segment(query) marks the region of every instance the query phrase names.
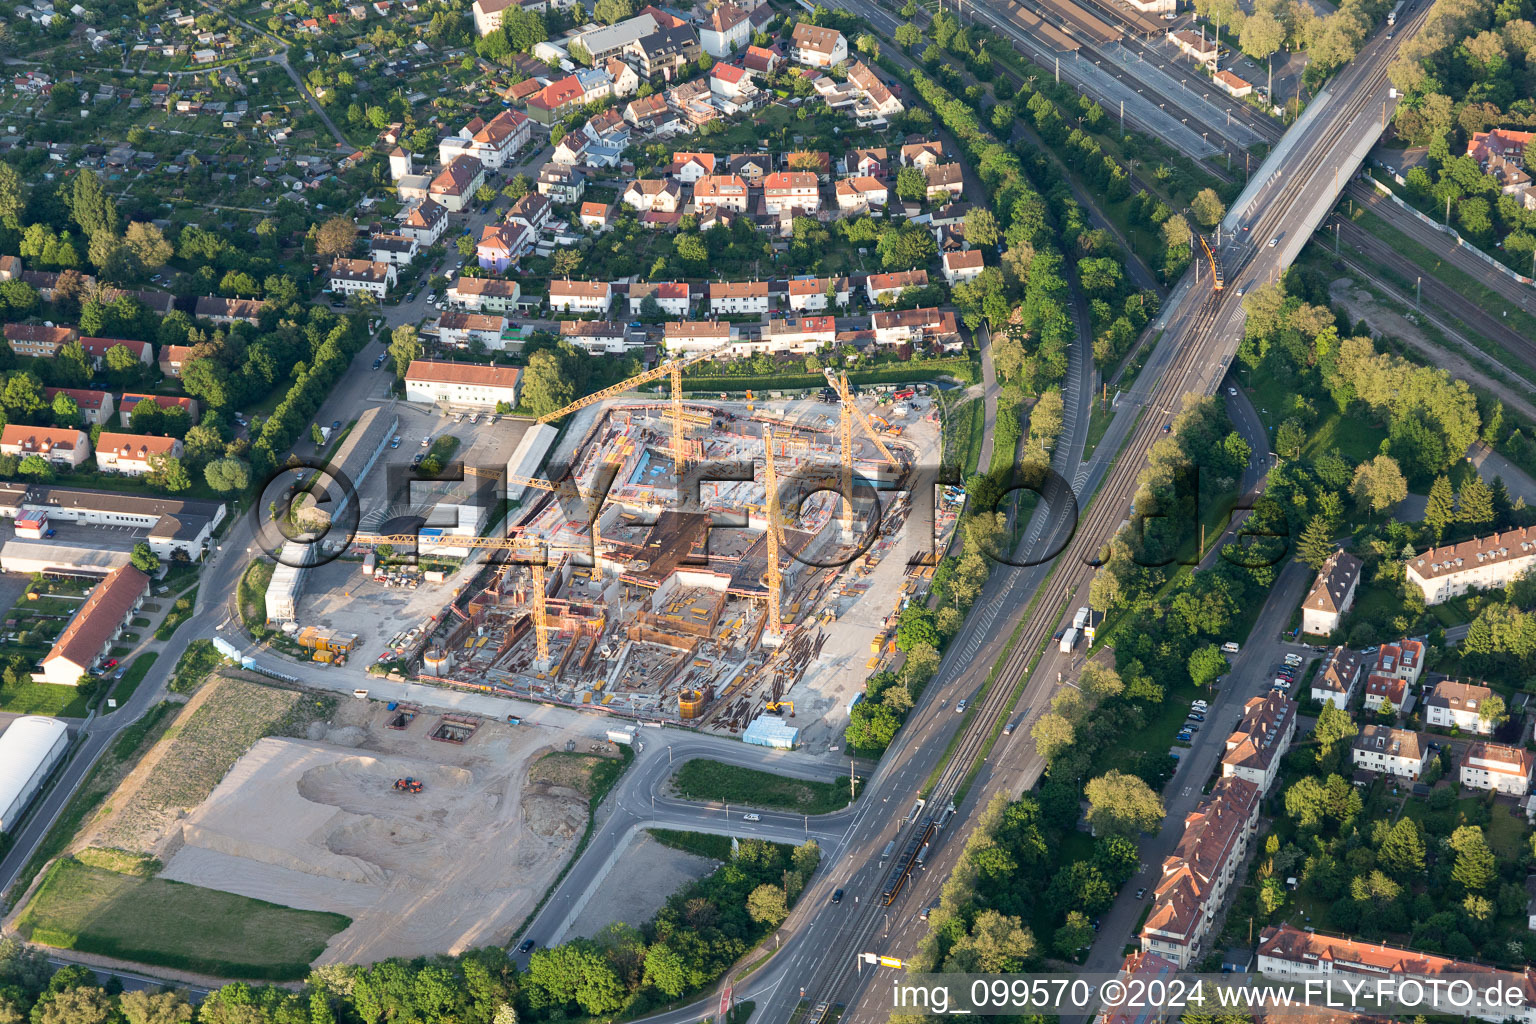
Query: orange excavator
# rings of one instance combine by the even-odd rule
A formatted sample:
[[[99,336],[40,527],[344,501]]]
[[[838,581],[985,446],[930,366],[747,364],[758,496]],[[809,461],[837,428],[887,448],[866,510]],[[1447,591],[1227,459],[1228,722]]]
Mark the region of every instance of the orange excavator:
[[[423,783],[419,780],[409,777],[395,780],[394,787],[395,790],[414,794],[420,794],[423,790]]]

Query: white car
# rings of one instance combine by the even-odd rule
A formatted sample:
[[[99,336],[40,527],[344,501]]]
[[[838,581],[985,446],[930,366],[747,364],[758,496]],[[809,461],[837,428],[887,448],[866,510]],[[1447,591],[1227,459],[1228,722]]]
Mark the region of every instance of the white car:
[[[1276,237],[1271,239],[1268,243],[1268,248],[1275,248],[1278,244],[1279,239]]]
[[[760,815],[757,813],[747,813],[743,815],[743,820],[753,822],[760,821]]]
[[[956,705],[955,709],[956,713],[963,713],[966,709],[968,700],[962,699]]]

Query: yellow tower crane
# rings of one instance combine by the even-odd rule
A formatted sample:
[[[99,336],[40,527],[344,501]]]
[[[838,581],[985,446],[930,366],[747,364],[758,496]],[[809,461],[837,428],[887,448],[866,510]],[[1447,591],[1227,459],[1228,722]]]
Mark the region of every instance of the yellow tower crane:
[[[767,635],[772,642],[777,642],[782,632],[780,607],[782,578],[779,567],[779,509],[776,467],[774,462],[772,428],[765,425],[764,430],[765,455],[766,515],[766,533],[768,564],[767,574],[768,594],[768,618]]]
[[[855,416],[887,463],[899,468],[901,464],[885,445],[868,419],[854,402],[845,372],[839,374],[828,368],[823,371],[829,384],[837,393],[840,405],[841,481],[843,501],[842,518],[844,529],[852,531],[853,495],[852,474],[853,468],[852,429]]]

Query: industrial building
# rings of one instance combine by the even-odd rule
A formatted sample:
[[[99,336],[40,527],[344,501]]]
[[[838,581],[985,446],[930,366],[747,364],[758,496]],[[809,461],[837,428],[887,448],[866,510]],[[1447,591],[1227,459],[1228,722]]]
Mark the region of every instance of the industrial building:
[[[26,716],[14,720],[0,735],[0,832],[12,832],[20,817],[64,755],[69,745],[67,725],[59,719],[40,716]]]
[[[50,485],[0,482],[0,519],[12,519],[18,539],[45,539],[48,529],[59,523],[126,528],[148,531],[142,539],[161,560],[169,561],[180,553],[195,562],[201,560],[212,542],[213,533],[226,516],[226,505],[217,501],[147,496]]]

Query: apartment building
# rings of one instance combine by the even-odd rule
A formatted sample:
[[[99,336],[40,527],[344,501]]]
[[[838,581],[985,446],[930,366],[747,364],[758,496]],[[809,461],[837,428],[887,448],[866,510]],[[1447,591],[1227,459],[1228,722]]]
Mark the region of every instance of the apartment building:
[[[419,243],[414,236],[395,233],[378,233],[370,237],[370,258],[376,262],[392,263],[401,266],[408,265],[416,256],[420,248]]]
[[[448,224],[449,211],[443,206],[430,198],[417,202],[406,208],[397,233],[415,238],[420,247],[427,248],[435,244],[442,236]]]
[[[827,310],[830,306],[845,307],[850,299],[850,281],[846,278],[794,278],[787,281],[787,300],[790,309],[801,312]],[[828,302],[829,291],[832,295],[832,302]]]
[[[627,298],[630,317],[641,316],[647,298],[653,299],[663,314],[680,320],[686,316],[691,306],[690,289],[686,282],[636,282],[629,285]]]
[[[799,213],[816,213],[821,207],[818,176],[810,171],[782,171],[769,174],[763,180],[763,200],[766,213],[773,215],[783,215]]]
[[[1510,1019],[1526,1024],[1536,1024],[1536,970],[1528,966],[1522,971],[1502,971],[1483,965],[1401,947],[1338,937],[1283,924],[1266,927],[1259,935],[1257,971],[1276,980],[1298,980],[1310,976],[1363,976],[1367,978],[1390,977],[1400,985],[1405,979],[1427,982],[1446,976],[1484,976],[1492,984],[1515,988],[1522,995],[1522,1005],[1484,1008],[1475,1003],[1468,1008],[1440,1006],[1440,1013],[1462,1017],[1470,1008],[1472,1015],[1499,1024]]]
[[[111,393],[98,390],[48,387],[44,389],[44,398],[51,405],[57,395],[61,394],[74,401],[82,416],[84,423],[89,426],[102,426],[109,422],[115,413],[115,403]],[[180,346],[166,346],[165,350],[185,348],[190,352],[190,347]],[[167,376],[179,376],[179,372]]]
[[[532,232],[525,224],[510,222],[496,224],[488,224],[483,227],[481,236],[476,245],[476,259],[478,267],[497,274],[504,273],[517,262],[533,240]]]
[[[1482,716],[1488,700],[1494,696],[1493,691],[1487,687],[1442,679],[1432,688],[1424,701],[1424,721],[1429,726],[1487,735],[1492,733],[1495,722]]]
[[[942,259],[943,274],[947,283],[952,287],[975,279],[983,273],[985,266],[983,255],[980,250],[972,250],[946,252]]]
[[[710,153],[679,151],[674,153],[666,174],[684,184],[693,184],[707,175],[716,174],[716,156]]]
[[[94,587],[57,638],[41,665],[41,681],[57,685],[75,686],[104,659],[121,632],[127,627],[149,593],[149,577],[138,569],[126,565],[118,567]]]
[[[700,177],[693,183],[693,202],[696,214],[704,216],[724,210],[736,213],[745,213],[748,205],[748,185],[739,176],[707,174]]]
[[[3,334],[11,350],[19,357],[42,358],[49,359],[54,358],[62,347],[79,338],[78,332],[73,328],[39,324],[6,323],[3,328]]]
[[[464,348],[477,341],[488,349],[496,350],[502,347],[502,335],[508,325],[505,317],[499,314],[461,312],[450,310],[442,313],[438,322],[439,342],[446,346]]]
[[[567,279],[550,281],[548,294],[549,308],[553,311],[601,315],[607,312],[612,302],[612,287],[607,281],[575,281]]]
[[[98,368],[103,364],[110,350],[119,347],[124,349],[146,367],[153,363],[153,346],[148,342],[130,339],[95,337],[84,336],[78,339],[85,353]]]
[[[1183,969],[1199,959],[1225,898],[1239,875],[1240,867],[1256,831],[1261,795],[1257,785],[1239,777],[1224,777],[1216,782],[1210,794],[1186,817],[1184,831],[1173,853],[1163,861],[1161,876],[1154,888],[1154,904],[1140,935],[1142,953],[1155,953]]]
[[[679,321],[664,324],[663,344],[669,355],[718,350],[731,343],[735,335],[733,326],[729,322],[711,321]]]
[[[485,278],[460,277],[447,291],[447,299],[471,312],[506,313],[518,307],[520,297],[520,287],[516,281]]]
[[[795,25],[791,39],[789,56],[794,62],[813,67],[830,67],[846,60],[848,55],[846,38],[838,31],[832,28],[820,27],[803,21]]]
[[[366,294],[382,302],[388,291],[398,281],[398,274],[395,264],[381,261],[342,258],[334,261],[331,267],[329,280],[332,292],[345,295],[357,293]]]
[[[1281,759],[1290,746],[1297,727],[1299,703],[1272,689],[1264,696],[1250,698],[1245,704],[1243,714],[1237,727],[1225,741],[1225,753],[1222,759],[1222,776],[1244,779],[1258,787],[1260,794],[1267,793],[1279,772]]]
[[[924,169],[927,183],[926,197],[930,202],[937,201],[947,202],[961,197],[964,191],[963,170],[960,164],[956,163],[930,165]]]
[[[676,212],[683,203],[682,190],[677,180],[669,179],[638,179],[630,183],[621,197],[624,204],[641,213],[655,210],[667,213]]]
[[[199,319],[205,319],[217,324],[227,324],[242,321],[255,325],[259,323],[259,315],[265,307],[265,301],[253,299],[234,299],[212,296],[204,296],[197,299],[195,303],[194,315]]]
[[[153,472],[161,458],[180,458],[183,453],[182,442],[177,438],[110,432],[102,432],[98,437],[96,451],[97,466],[101,471],[129,476],[143,476]]]
[[[431,181],[428,188],[428,198],[453,213],[462,212],[473,201],[475,193],[484,182],[485,168],[477,158],[470,156],[457,156],[445,166]]]
[[[902,292],[909,288],[926,288],[929,284],[928,273],[924,268],[901,272],[873,274],[866,279],[865,286],[866,297],[871,305],[879,303],[882,298],[898,299]]]
[[[1533,769],[1536,769],[1536,753],[1521,748],[1477,740],[1469,746],[1460,766],[1459,778],[1462,785],[1523,799],[1530,793]]]
[[[514,367],[505,367],[423,360],[414,360],[405,374],[406,401],[457,407],[494,409],[500,405],[513,408],[517,407],[520,391],[520,370]]]
[[[9,424],[0,431],[0,453],[22,459],[37,455],[52,465],[72,469],[81,465],[91,454],[91,445],[87,434],[75,428],[56,428]]]
[[[1419,587],[1427,604],[1438,604],[1474,589],[1497,589],[1536,565],[1536,527],[1523,527],[1428,550],[1409,559],[1406,568],[1407,582]]]
[[[774,318],[762,328],[760,335],[760,349],[771,353],[786,352],[801,354],[809,354],[835,342],[837,335],[835,316],[803,316],[796,318]]]
[[[1362,561],[1340,549],[1334,552],[1323,565],[1302,604],[1302,632],[1325,637],[1332,634],[1352,604],[1361,573]]]
[[[770,306],[770,291],[768,282],[751,281],[747,282],[710,282],[707,286],[707,294],[711,313],[717,316],[726,315],[747,315],[768,313]]]
[[[599,320],[568,320],[560,322],[560,338],[595,355],[621,354],[644,347],[643,335],[638,335],[632,339],[624,323]]]
[[[499,113],[488,123],[477,117],[466,124],[457,134],[444,139],[439,144],[440,163],[446,165],[459,156],[470,156],[478,159],[488,171],[499,171],[531,140],[532,120],[521,111],[508,108]]]
[[[909,344],[931,339],[936,340],[958,336],[958,322],[954,312],[928,307],[919,309],[898,311],[882,311],[874,314],[872,320],[877,343],[885,345]]]
[[[1352,743],[1352,762],[1357,769],[1417,780],[1425,769],[1429,755],[1427,743],[1418,733],[1377,724],[1368,724],[1362,727]]]
[[[750,39],[752,26],[748,11],[727,0],[715,8],[700,27],[700,41],[702,49],[716,59],[728,57],[731,53]]]
[[[834,185],[834,195],[840,211],[849,214],[864,212],[874,207],[884,208],[889,202],[889,187],[880,179],[872,176],[860,175],[838,180]]]
[[[1377,650],[1375,663],[1367,677],[1365,693],[1365,708],[1378,711],[1389,701],[1395,710],[1405,712],[1411,710],[1413,703],[1412,686],[1416,685],[1423,670],[1425,655],[1425,647],[1422,641],[1405,638],[1394,643],[1381,645]]]
[[[1347,710],[1348,704],[1360,679],[1364,660],[1363,655],[1339,645],[1332,649],[1324,666],[1312,683],[1311,690],[1312,699],[1331,702],[1341,710]]]

